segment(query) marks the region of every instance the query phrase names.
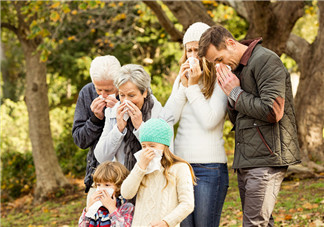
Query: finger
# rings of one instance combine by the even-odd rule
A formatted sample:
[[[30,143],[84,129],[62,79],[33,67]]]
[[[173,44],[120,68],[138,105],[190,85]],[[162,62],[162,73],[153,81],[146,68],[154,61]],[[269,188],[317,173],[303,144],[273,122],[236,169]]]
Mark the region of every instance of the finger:
[[[111,108],[115,106],[116,102],[112,101],[113,100],[108,100],[106,103],[106,107]]]
[[[107,101],[111,101],[117,103],[118,101],[115,97],[109,96],[105,99],[106,103]]]

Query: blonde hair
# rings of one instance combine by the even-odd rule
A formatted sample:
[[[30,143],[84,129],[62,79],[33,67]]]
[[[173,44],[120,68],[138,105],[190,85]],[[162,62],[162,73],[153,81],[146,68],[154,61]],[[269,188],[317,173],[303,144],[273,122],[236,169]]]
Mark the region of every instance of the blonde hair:
[[[212,96],[214,89],[216,81],[216,71],[214,65],[206,60],[205,57],[201,57],[203,58],[199,59],[200,66],[203,70],[202,80],[202,84],[203,86],[201,90],[205,98],[208,99]],[[180,66],[181,65],[187,60],[186,50],[184,46],[184,53],[180,59],[179,62]]]
[[[116,186],[116,196],[120,195],[120,190],[122,182],[125,180],[129,173],[129,171],[125,166],[118,162],[106,161],[105,161],[98,166],[93,176],[93,178],[96,187],[98,183],[103,183],[110,182],[115,184]]]
[[[166,179],[166,184],[164,188],[166,188],[170,180],[169,175],[169,169],[170,169],[172,165],[179,163],[183,163],[187,164],[190,170],[192,180],[194,185],[196,185],[196,178],[193,169],[189,163],[183,159],[175,155],[170,151],[169,147],[165,145],[165,147],[163,151],[163,155],[161,161],[162,166],[164,167],[164,171],[163,173]]]

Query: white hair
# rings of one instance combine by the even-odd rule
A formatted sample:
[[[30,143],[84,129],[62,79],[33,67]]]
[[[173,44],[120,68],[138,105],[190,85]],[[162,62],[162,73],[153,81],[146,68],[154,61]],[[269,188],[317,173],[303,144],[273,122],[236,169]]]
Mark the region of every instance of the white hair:
[[[117,74],[121,67],[120,63],[117,58],[111,55],[107,55],[105,56],[100,56],[95,58],[91,63],[90,70],[90,74],[92,81],[100,81],[113,80],[115,79]]]
[[[150,90],[151,79],[150,75],[144,70],[143,66],[134,64],[129,64],[122,66],[114,82],[115,86],[119,89],[120,86],[129,81],[135,84],[142,94],[147,90],[150,94],[151,88]]]

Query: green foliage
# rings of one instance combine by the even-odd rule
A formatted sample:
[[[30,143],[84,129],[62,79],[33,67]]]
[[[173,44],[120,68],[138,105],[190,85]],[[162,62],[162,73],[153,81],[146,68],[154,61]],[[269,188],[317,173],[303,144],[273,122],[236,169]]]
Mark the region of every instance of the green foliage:
[[[21,46],[17,38],[12,32],[7,32],[9,30],[3,29],[1,33],[1,48],[3,55],[1,58],[1,92],[0,96],[1,98],[1,102],[5,99],[10,99],[14,101],[19,101],[19,99],[22,95],[24,91],[25,85],[25,74],[24,65],[25,63]]]
[[[25,194],[28,194],[35,184],[36,182],[35,170],[33,162],[33,158],[31,152],[22,153],[17,151],[5,152],[1,151],[1,202],[10,200],[18,197]]]
[[[246,35],[248,28],[248,24],[245,20],[238,16],[236,11],[231,7],[223,4],[220,4],[215,1],[203,1],[203,3],[209,15],[215,22],[215,23],[219,24],[223,26],[231,32],[235,39],[239,40],[243,39]]]
[[[28,134],[28,117],[25,103],[22,100],[16,103],[6,98],[1,106],[1,139],[0,143],[1,151],[1,187],[2,191],[1,196],[1,200],[11,200],[20,196],[31,192],[35,185],[35,170],[31,150],[31,146]],[[83,150],[79,148],[74,144],[71,131],[72,127],[75,105],[68,107],[58,107],[54,108],[50,111],[51,127],[54,145],[59,161],[59,163],[64,173],[70,175],[77,177],[81,177],[85,174],[87,150]]]
[[[52,134],[55,148],[58,159],[61,167],[63,171],[63,173],[79,177],[84,175],[86,167],[86,160],[87,150],[83,150],[79,148],[75,145],[72,137],[72,133],[73,117],[75,108],[75,104],[70,107],[64,107],[56,108],[50,111],[51,125]]]
[[[306,5],[304,9],[304,16],[299,19],[296,23],[292,31],[292,33],[293,33],[305,39],[307,42],[312,43],[315,39],[317,35],[319,26],[319,10],[317,5],[317,1],[313,0],[314,1],[306,1]]]
[[[225,142],[224,147],[226,152],[229,153],[234,151],[235,144],[234,131],[232,131],[233,125],[229,120],[226,120],[224,124],[223,134],[223,138]]]
[[[161,103],[164,106],[171,93],[172,89],[172,85],[169,83],[168,83],[160,77],[153,77],[151,88],[154,95]]]
[[[27,109],[25,102],[21,100],[16,103],[6,98],[1,105],[0,109],[1,115],[1,125],[0,123],[1,132],[0,139],[1,137],[0,146],[2,153],[13,152],[18,152],[23,153],[31,151],[31,144],[29,138],[28,120]]]

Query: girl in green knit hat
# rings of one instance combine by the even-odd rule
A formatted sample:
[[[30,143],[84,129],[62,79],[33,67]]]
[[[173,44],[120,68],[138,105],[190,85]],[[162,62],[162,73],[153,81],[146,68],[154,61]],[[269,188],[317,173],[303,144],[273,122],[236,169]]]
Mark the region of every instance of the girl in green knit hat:
[[[169,148],[172,139],[173,133],[167,122],[161,119],[149,119],[140,130],[140,142],[143,149],[134,154],[137,162],[128,177],[126,178],[121,187],[121,194],[126,199],[131,199],[136,196],[136,203],[132,226],[179,226],[181,221],[193,211],[194,205],[194,201],[193,186],[196,180],[192,169],[189,163],[172,153]]]

